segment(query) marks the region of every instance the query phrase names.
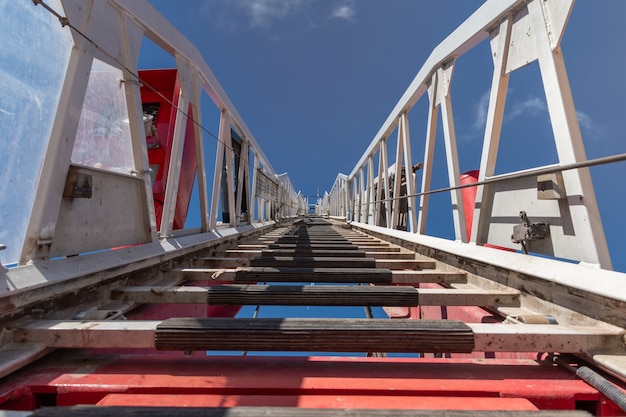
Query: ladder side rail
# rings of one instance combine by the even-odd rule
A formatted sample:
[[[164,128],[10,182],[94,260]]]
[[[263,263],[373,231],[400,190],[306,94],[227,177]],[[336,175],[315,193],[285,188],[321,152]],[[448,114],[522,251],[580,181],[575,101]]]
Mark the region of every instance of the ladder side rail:
[[[396,157],[394,195],[388,202],[393,206],[391,227],[425,233],[429,197],[424,195],[430,185],[437,113],[432,104],[429,110],[421,194],[410,190],[409,165],[410,154],[401,147],[411,148],[402,120],[427,91],[434,96],[434,107],[439,107],[442,115],[443,137],[445,145],[454,237],[457,241],[482,245],[486,243],[515,250],[520,249],[520,241],[525,251],[576,261],[611,269],[612,265],[589,170],[585,168],[535,178],[527,177],[523,180],[502,179],[478,190],[477,200],[466,219],[461,183],[450,87],[455,60],[488,37],[491,41],[494,70],[485,132],[479,182],[493,178],[509,74],[533,62],[538,62],[559,165],[586,162],[586,155],[560,44],[574,1],[559,2],[549,1],[509,2],[488,1],[441,43],[433,51],[351,172],[350,177],[361,177],[386,136],[398,129],[398,146]],[[521,229],[515,219],[521,215],[525,226],[531,228],[531,221],[549,228],[549,232],[524,239],[510,233],[513,228]],[[411,203],[416,196],[420,196],[420,214],[410,203],[404,220],[405,198]],[[377,204],[363,199],[359,194],[359,213],[368,213],[369,207],[362,206]],[[402,171],[406,173],[407,191],[399,185]],[[365,224],[360,215],[355,221]],[[467,236],[471,227],[474,236]]]

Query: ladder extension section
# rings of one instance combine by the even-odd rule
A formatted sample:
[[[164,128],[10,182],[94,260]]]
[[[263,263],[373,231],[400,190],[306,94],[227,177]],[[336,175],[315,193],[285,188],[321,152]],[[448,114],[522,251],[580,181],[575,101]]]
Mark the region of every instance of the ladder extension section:
[[[397,269],[377,268],[378,260],[361,255],[370,253],[409,253],[401,248],[337,226],[325,220],[311,218],[295,222],[291,228],[283,228],[283,237],[275,231],[260,237],[245,239],[231,247],[206,254],[193,254],[195,265],[212,263],[216,268],[193,267],[168,269],[165,274],[174,281],[201,280],[216,284],[207,286],[155,286],[121,287],[111,291],[111,300],[142,304],[271,305],[301,305],[414,307],[421,306],[518,306],[520,293],[515,290],[488,290],[468,286],[465,272],[428,269],[437,265],[431,260],[418,259],[411,253],[414,269]],[[37,343],[52,348],[142,348],[162,350],[199,351],[206,350],[271,351],[454,353],[487,352],[546,352],[579,353],[621,347],[621,333],[615,330],[595,327],[536,324],[465,323],[453,320],[377,319],[299,319],[173,318],[165,321],[41,321],[28,323],[12,331],[13,341],[19,343]],[[251,267],[223,268],[251,246],[259,247],[243,257]],[[444,288],[415,288],[421,283],[449,284]],[[290,256],[283,256],[284,246],[288,241]],[[461,284],[459,289],[449,285],[456,282]],[[357,250],[365,245],[370,252]],[[305,285],[301,283],[322,283],[322,285]],[[227,253],[238,254],[235,258],[228,257]],[[326,256],[341,253],[341,257]],[[311,249],[315,244],[321,249]]]

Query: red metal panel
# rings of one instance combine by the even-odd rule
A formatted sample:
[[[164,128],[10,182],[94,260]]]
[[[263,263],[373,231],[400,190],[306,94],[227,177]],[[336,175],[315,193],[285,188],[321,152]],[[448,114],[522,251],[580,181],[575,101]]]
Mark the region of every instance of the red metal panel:
[[[479,410],[538,410],[529,400],[518,398],[422,396],[392,396],[334,395],[239,395],[235,394],[211,395],[167,395],[145,394],[111,394],[99,401],[97,405],[106,406],[147,406],[178,407],[225,407],[250,406],[316,408],[387,409],[444,410],[464,410],[468,409]]]
[[[76,354],[53,358],[29,370],[16,386],[15,381],[0,383],[0,399],[13,398],[13,403],[30,393],[35,396],[44,393],[56,393],[56,404],[63,405],[87,403],[93,404],[110,394],[189,395],[304,396],[355,397],[459,397],[459,403],[464,398],[520,398],[528,400],[540,409],[574,409],[580,401],[596,402],[603,399],[596,390],[560,368],[530,360],[363,358],[335,357],[302,357],[286,358],[264,357],[221,357],[185,356],[179,352],[178,356],[147,355],[140,357],[82,357]]]
[[[176,107],[179,99],[180,87],[176,69],[141,70],[138,77],[155,90],[142,85],[141,90],[142,103],[158,104],[160,106],[154,123],[156,131],[156,135],[151,135],[147,132],[148,155],[150,164],[156,172],[153,187],[153,191],[157,228],[160,229],[160,224],[167,180],[177,111]],[[196,160],[192,109],[190,105],[187,109],[183,109],[190,117],[187,123],[184,141],[184,146],[176,209],[174,219],[174,229],[180,229],[184,227],[197,167]]]

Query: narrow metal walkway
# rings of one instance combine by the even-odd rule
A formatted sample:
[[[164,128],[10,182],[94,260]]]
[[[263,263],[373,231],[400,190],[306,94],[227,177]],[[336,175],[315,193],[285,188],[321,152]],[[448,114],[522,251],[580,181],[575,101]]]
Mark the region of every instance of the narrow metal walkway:
[[[108,285],[108,303],[73,320],[22,320],[5,334],[19,353],[29,351],[32,359],[55,349],[65,363],[89,355],[87,362],[107,363],[110,353],[127,355],[111,361],[111,368],[95,374],[100,388],[120,383],[117,376],[141,358],[150,364],[135,371],[153,373],[150,384],[180,384],[180,394],[164,395],[102,392],[94,414],[91,407],[39,410],[33,416],[74,415],[106,415],[109,405],[117,406],[116,415],[143,415],[148,412],[141,405],[159,404],[159,413],[169,413],[168,404],[219,407],[224,404],[223,389],[246,394],[223,414],[237,416],[260,415],[285,415],[275,405],[289,405],[289,415],[381,415],[403,415],[399,409],[412,406],[411,415],[423,415],[416,411],[437,409],[439,415],[455,416],[500,414],[492,410],[513,409],[520,415],[587,415],[583,412],[564,414],[538,409],[526,398],[482,398],[502,394],[493,383],[518,372],[555,372],[532,359],[542,352],[569,353],[619,351],[622,345],[622,333],[610,327],[547,323],[545,316],[521,315],[512,323],[497,314],[503,308],[521,312],[522,291],[504,286],[481,287],[469,271],[456,269],[392,243],[359,232],[342,223],[320,218],[306,218],[260,233],[239,236],[188,254],[176,261],[164,261],[158,265],[158,281],[150,285],[129,285],[135,281],[123,275]],[[254,318],[206,317],[206,308],[232,308],[244,305],[271,306],[365,306],[364,318]],[[464,390],[462,407],[467,410],[447,409],[457,399],[445,400],[451,381],[439,380],[441,366],[460,366],[476,379],[486,370],[473,367],[487,362],[453,362],[469,358],[504,358],[488,366],[501,372],[470,388],[460,384],[455,390]],[[380,366],[391,367],[379,384],[350,392],[345,406],[338,403],[337,385],[329,384],[329,395],[321,394],[302,382],[319,374],[327,382],[339,377],[354,385],[359,376],[377,375]],[[272,360],[253,356],[228,359],[221,355],[212,360],[204,354],[209,352],[272,352]],[[61,376],[54,381],[68,386],[69,403],[82,400],[85,381],[65,381]],[[201,395],[186,392],[186,379],[196,374],[192,366],[200,367],[199,375],[206,375],[206,387],[198,388]],[[445,315],[452,308],[468,308],[493,313],[476,320]],[[306,366],[287,357],[289,352],[319,352],[332,355],[314,359]],[[401,366],[421,374],[426,386],[405,386]],[[240,371],[247,375],[260,367],[268,374],[267,387],[255,380],[237,379]],[[163,309],[162,317],[147,319],[133,312],[158,306]],[[343,369],[355,360],[332,359],[348,351],[368,361]],[[179,314],[183,306],[198,306],[205,315]],[[371,307],[383,307],[390,318],[372,318]],[[585,385],[570,389],[572,393],[595,392]],[[389,396],[388,388],[397,384],[401,397]],[[236,381],[220,387],[223,374]],[[192,410],[180,409],[174,415],[194,415]],[[125,316],[112,310],[122,306],[127,306]],[[413,359],[405,363],[396,362],[398,355]],[[442,312],[437,318],[428,315],[430,310]],[[155,273],[153,267],[137,275]],[[358,413],[348,410],[358,404]],[[289,375],[299,375],[292,382]]]
[[[318,218],[306,218],[261,236],[245,239],[227,248],[195,255],[191,267],[167,269],[164,273],[168,284],[153,286],[124,286],[113,289],[110,294],[111,301],[138,304],[275,305],[330,306],[374,306],[408,308],[419,306],[477,306],[488,308],[519,305],[520,292],[513,289],[482,289],[468,284],[466,271],[437,270],[434,260],[421,258],[399,247]],[[336,319],[332,318],[302,319],[295,318],[261,319],[179,317],[160,321],[150,320],[60,321],[42,320],[25,323],[13,331],[13,341],[17,343],[38,343],[50,348],[142,348],[162,350],[198,351],[219,350],[248,351],[391,352],[444,354],[482,352],[545,352],[578,353],[621,346],[621,334],[611,329],[553,324],[534,317],[522,318],[515,325],[500,323],[474,323],[448,319],[427,320],[414,317],[387,319]],[[184,286],[186,280],[210,281],[211,286]],[[417,288],[423,284],[444,284],[439,288]],[[388,259],[385,254],[402,255],[405,259]],[[125,337],[131,331],[133,338]]]

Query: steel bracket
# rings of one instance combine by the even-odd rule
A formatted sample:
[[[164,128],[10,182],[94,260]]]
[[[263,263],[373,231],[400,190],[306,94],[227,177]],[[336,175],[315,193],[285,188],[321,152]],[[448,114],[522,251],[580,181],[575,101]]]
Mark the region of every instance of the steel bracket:
[[[520,211],[520,219],[525,223],[518,225],[514,225],[513,232],[511,239],[513,243],[521,243],[526,241],[539,240],[546,238],[550,235],[550,227],[549,223],[542,222],[532,223],[531,224],[525,211]]]

